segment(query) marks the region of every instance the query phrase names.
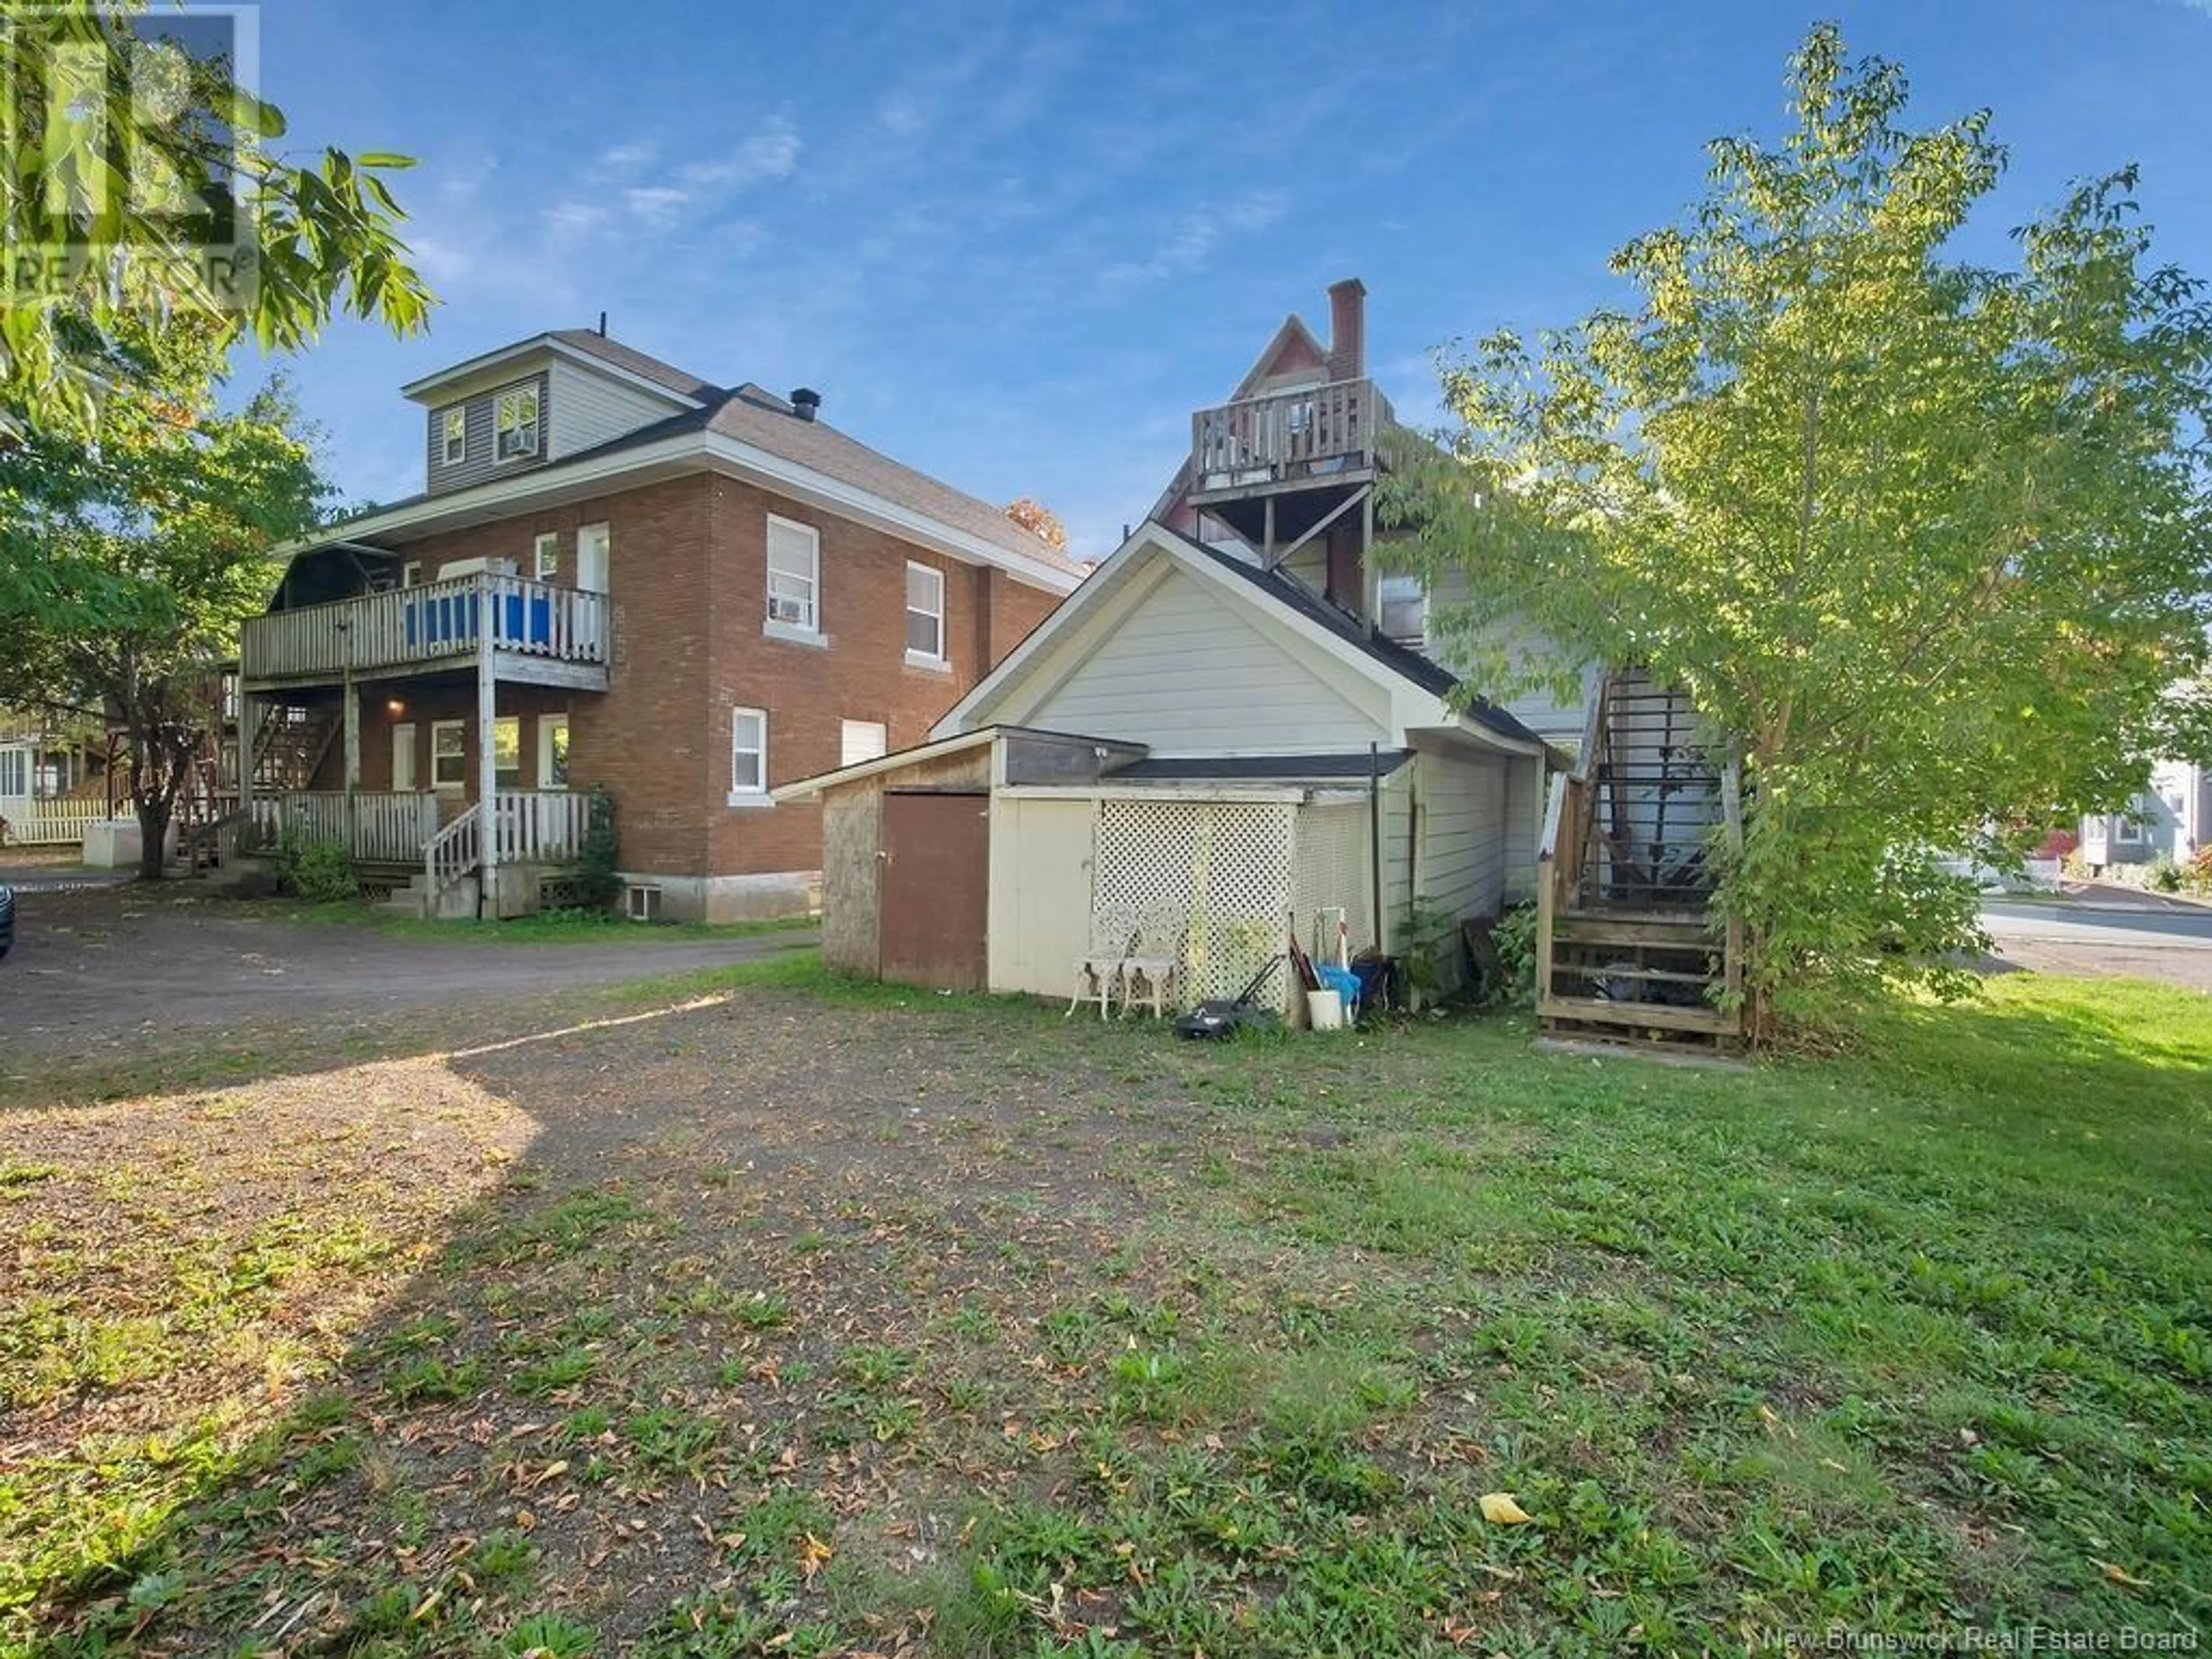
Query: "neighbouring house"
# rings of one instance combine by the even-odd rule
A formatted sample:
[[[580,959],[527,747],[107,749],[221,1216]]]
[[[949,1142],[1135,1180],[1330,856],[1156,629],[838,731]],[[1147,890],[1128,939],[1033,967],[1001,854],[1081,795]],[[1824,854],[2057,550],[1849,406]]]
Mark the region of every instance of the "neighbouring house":
[[[927,744],[792,783],[779,798],[821,804],[824,829],[824,959],[848,971],[933,986],[1073,996],[1089,985],[1087,959],[1121,950],[1174,963],[1176,1000],[1231,994],[1282,949],[1287,931],[1342,919],[1353,946],[1419,957],[1437,978],[1459,970],[1461,924],[1536,899],[1561,938],[1542,963],[1545,1014],[1563,1027],[1606,1026],[1621,1002],[1656,990],[1639,1025],[1723,1036],[1734,1023],[1702,1000],[1703,987],[1723,975],[1723,942],[1706,938],[1703,846],[1726,811],[1720,767],[1701,751],[1684,701],[1630,674],[1589,678],[1580,698],[1533,697],[1502,707],[1468,696],[1428,635],[1426,593],[1393,569],[1390,538],[1377,532],[1373,491],[1396,447],[1390,404],[1365,372],[1364,288],[1355,279],[1334,285],[1328,343],[1294,315],[1285,322],[1228,400],[1193,415],[1189,451],[1151,516],[1073,598],[933,726]],[[1287,974],[1276,975],[1267,995],[1295,1013]]]
[[[2168,759],[2155,763],[2146,787],[2121,813],[2087,816],[2081,820],[2079,857],[2094,872],[2101,874],[2112,867],[2146,864],[2164,857],[2185,866],[2199,851],[2212,843],[2212,768],[2184,760]]]
[[[424,492],[331,527],[294,548],[270,611],[243,630],[247,812],[265,835],[285,823],[345,839],[366,866],[410,884],[400,902],[428,914],[515,914],[566,890],[597,786],[614,801],[628,909],[635,916],[722,920],[793,914],[807,907],[821,865],[818,813],[772,798],[776,784],[913,744],[1080,581],[1084,570],[994,507],[874,451],[820,419],[818,394],[714,384],[596,332],[562,329],[482,354],[401,388],[423,410]]]
[[[104,866],[136,864],[138,830],[131,793],[129,734],[118,717],[82,712],[58,714],[27,709],[0,710],[0,845],[81,847],[89,862]],[[216,823],[237,809],[239,681],[234,669],[213,668],[189,701],[204,707],[198,726],[200,749],[176,800],[171,852],[192,860],[203,856],[213,841]]]

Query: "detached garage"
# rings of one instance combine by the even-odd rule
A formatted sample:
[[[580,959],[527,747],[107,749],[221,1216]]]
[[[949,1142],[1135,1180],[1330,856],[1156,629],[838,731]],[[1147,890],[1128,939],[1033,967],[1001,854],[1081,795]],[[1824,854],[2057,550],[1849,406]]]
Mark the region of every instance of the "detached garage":
[[[1448,672],[1369,631],[1283,576],[1148,524],[948,716],[930,744],[784,787],[778,799],[819,799],[823,811],[823,959],[842,970],[919,985],[1070,997],[1085,959],[1141,933],[1148,952],[1172,959],[1176,1001],[1232,994],[1283,947],[1289,918],[1341,910],[1354,947],[1400,948],[1414,906],[1455,918],[1491,915],[1531,892],[1547,750],[1512,717],[1484,705],[1455,708]],[[1289,975],[1276,974],[1269,994],[1287,998]]]

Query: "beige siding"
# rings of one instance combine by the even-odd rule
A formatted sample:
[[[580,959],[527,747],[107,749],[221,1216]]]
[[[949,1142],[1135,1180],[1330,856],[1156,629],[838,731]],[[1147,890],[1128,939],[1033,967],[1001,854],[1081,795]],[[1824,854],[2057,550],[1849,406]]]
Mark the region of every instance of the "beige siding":
[[[1505,873],[1506,768],[1503,763],[1424,754],[1415,759],[1420,827],[1417,897],[1425,907],[1458,917],[1495,913],[1501,908]]]
[[[1359,747],[1389,736],[1382,723],[1381,691],[1264,632],[1199,579],[1176,569],[1144,596],[1105,637],[1064,641],[1061,651],[1081,659],[1073,673],[1030,707],[1006,711],[1001,717],[1054,730],[1146,743],[1158,754],[1320,752]],[[1364,697],[1374,708],[1370,714],[1354,699]]]
[[[682,405],[556,358],[550,368],[548,453],[551,459],[579,453],[680,412]]]
[[[1383,884],[1383,947],[1387,953],[1403,947],[1408,909],[1414,894],[1415,863],[1413,835],[1415,818],[1415,772],[1413,767],[1403,767],[1381,787]]]
[[[1595,690],[1597,673],[1593,667],[1583,674],[1578,695],[1563,697],[1547,689],[1527,692],[1511,697],[1490,699],[1539,735],[1571,748],[1583,734],[1589,702]],[[1516,666],[1545,655],[1547,649],[1541,638],[1526,627],[1504,622],[1487,630],[1487,637],[1504,646]],[[1432,588],[1432,608],[1462,603],[1465,593],[1464,579],[1456,574],[1449,574]],[[1454,660],[1447,642],[1431,639],[1427,653],[1456,672],[1462,670]]]
[[[1074,963],[1088,951],[1097,807],[1093,799],[1048,799],[1012,798],[1000,793],[992,802],[988,982],[990,990],[1063,997],[1072,992]]]
[[[1542,761],[1533,757],[1506,762],[1504,840],[1504,897],[1507,905],[1531,900],[1535,894],[1535,865],[1547,806],[1547,782]]]

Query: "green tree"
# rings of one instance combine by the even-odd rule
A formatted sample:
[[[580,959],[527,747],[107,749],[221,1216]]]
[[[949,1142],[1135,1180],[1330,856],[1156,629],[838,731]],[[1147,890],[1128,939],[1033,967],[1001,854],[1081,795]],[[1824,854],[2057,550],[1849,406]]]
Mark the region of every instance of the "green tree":
[[[268,148],[286,131],[283,112],[239,85],[230,60],[166,48],[132,27],[145,8],[133,0],[56,0],[9,8],[0,38],[0,129],[9,153],[0,168],[0,244],[9,254],[0,319],[0,443],[45,428],[88,434],[104,388],[137,372],[133,340],[164,319],[205,325],[234,339],[249,330],[265,349],[302,347],[337,311],[382,319],[401,334],[422,328],[432,301],[397,232],[404,215],[380,173],[413,165],[407,156],[330,151],[295,160]],[[237,256],[206,257],[210,226],[229,227],[238,237]]]
[[[2059,208],[2016,232],[2017,264],[1992,270],[1956,258],[1950,242],[2005,166],[1985,111],[1931,130],[1906,129],[1905,76],[1878,58],[1850,64],[1838,31],[1820,27],[1790,62],[1794,128],[1771,148],[1742,137],[1713,143],[1709,192],[1679,224],[1633,240],[1611,263],[1640,297],[1532,342],[1504,331],[1443,354],[1443,391],[1459,428],[1392,484],[1385,514],[1419,524],[1414,554],[1430,577],[1459,572],[1471,597],[1438,617],[1484,690],[1510,690],[1592,661],[1638,665],[1687,691],[1719,738],[1741,752],[1752,803],[1743,852],[1727,869],[1719,901],[1749,925],[1753,1016],[1905,972],[1958,989],[1949,953],[1980,940],[1973,895],[1936,872],[1936,851],[1985,844],[1987,825],[2044,827],[2054,808],[2121,798],[2172,738],[2166,691],[2205,664],[2212,532],[2204,490],[2212,321],[2197,281],[2152,261],[2130,168],[2079,186]]]
[[[106,711],[129,735],[127,789],[143,833],[142,878],[160,879],[163,842],[192,766],[204,755],[218,712],[214,694],[217,665],[235,653],[240,622],[264,607],[277,573],[268,550],[312,526],[328,493],[283,384],[271,383],[234,414],[215,410],[222,349],[220,329],[183,323],[131,345],[141,372],[104,394],[96,441],[48,432],[0,453],[0,510],[31,562],[37,600],[10,622],[9,652],[0,662],[0,704]]]

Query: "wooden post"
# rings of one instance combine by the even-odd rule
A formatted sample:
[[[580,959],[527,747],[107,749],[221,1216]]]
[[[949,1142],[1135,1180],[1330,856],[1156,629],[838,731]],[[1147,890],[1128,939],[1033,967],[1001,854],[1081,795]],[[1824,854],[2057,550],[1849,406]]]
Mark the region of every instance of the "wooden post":
[[[238,775],[240,809],[242,817],[241,845],[250,847],[256,844],[253,831],[254,769],[261,714],[261,702],[245,689],[241,683],[239,716],[239,756]]]
[[[496,720],[496,684],[493,642],[492,598],[487,577],[480,574],[475,578],[475,597],[477,606],[477,732],[478,754],[479,917],[483,916],[484,902],[491,901],[494,917],[499,915],[495,895],[499,854],[496,818],[496,761],[494,744]]]
[[[360,693],[349,671],[344,680],[343,729],[346,838],[349,852],[360,856],[362,844],[356,811],[356,793],[360,786],[362,759]]]

